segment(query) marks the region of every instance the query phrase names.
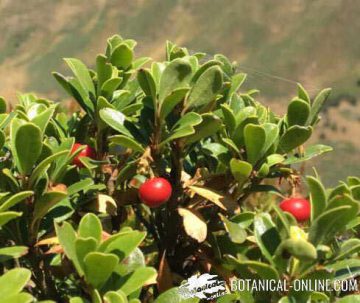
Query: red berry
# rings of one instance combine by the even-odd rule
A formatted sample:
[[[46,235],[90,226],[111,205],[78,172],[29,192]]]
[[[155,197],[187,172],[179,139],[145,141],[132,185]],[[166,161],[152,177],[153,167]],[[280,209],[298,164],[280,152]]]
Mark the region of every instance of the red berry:
[[[172,193],[172,187],[170,183],[166,179],[162,178],[153,178],[146,181],[140,186],[139,191],[139,196],[143,203],[150,207],[157,207],[164,203],[168,201]]]
[[[81,157],[84,157],[95,158],[95,152],[91,147],[87,145],[83,145],[78,143],[75,143],[72,148],[71,153],[72,154],[76,151],[83,146],[85,146],[85,148],[73,159],[72,163],[78,167],[80,168],[85,166],[83,164],[80,160]]]
[[[294,198],[289,198],[284,200],[280,203],[280,207],[282,210],[291,214],[300,222],[308,220],[310,218],[311,208],[309,201],[303,198],[299,198],[293,197]]]

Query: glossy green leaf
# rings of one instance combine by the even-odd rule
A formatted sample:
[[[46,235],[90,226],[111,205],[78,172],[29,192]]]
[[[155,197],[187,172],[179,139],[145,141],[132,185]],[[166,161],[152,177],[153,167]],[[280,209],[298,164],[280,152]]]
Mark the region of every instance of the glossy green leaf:
[[[312,128],[310,127],[295,126],[297,125],[290,127],[280,139],[279,146],[278,150],[282,153],[285,153],[290,151],[306,142],[310,137],[312,133]]]
[[[55,226],[56,234],[58,238],[59,242],[63,249],[67,257],[71,260],[80,276],[84,275],[83,274],[83,271],[78,260],[75,247],[75,242],[77,237],[75,231],[72,226],[68,223],[67,222],[63,222],[60,224],[55,223]]]
[[[356,295],[349,295],[341,298],[336,301],[338,303],[360,303],[360,295],[356,294],[358,295],[354,294]]]
[[[160,118],[161,120],[165,119],[176,106],[184,99],[186,94],[189,90],[188,88],[180,88],[173,90],[162,102],[160,106]]]
[[[32,123],[33,123],[39,127],[42,132],[43,135],[48,125],[50,121],[50,120],[54,114],[56,107],[57,106],[51,106],[51,107],[47,109],[41,113],[37,115],[32,119],[31,118]]]
[[[127,296],[128,295],[143,287],[143,285],[152,282],[156,279],[157,273],[155,269],[151,267],[143,267],[137,269],[132,273],[130,275],[126,280],[124,284],[120,287],[120,290],[124,292]]]
[[[247,159],[250,163],[254,165],[260,158],[262,154],[262,150],[263,150],[266,138],[266,134],[264,129],[261,126],[253,124],[247,124],[244,130],[244,136],[247,155]]]
[[[162,73],[160,80],[159,89],[159,100],[161,101],[165,99],[170,93],[176,89],[183,87],[186,87],[190,80],[192,72],[191,65],[186,61],[182,59],[175,59],[168,65]]]
[[[311,207],[311,219],[312,221],[318,217],[325,210],[327,202],[325,189],[320,181],[314,177],[308,175],[307,180],[307,181],[309,188]]]
[[[281,240],[279,233],[275,225],[272,221],[270,216],[266,213],[262,213],[255,216],[254,221],[254,234],[258,245],[264,256],[274,267],[275,265],[272,256],[280,244]]]
[[[96,251],[96,250],[98,244],[97,240],[93,237],[83,238],[85,237],[78,237],[75,241],[74,246],[75,244],[75,248],[77,259],[79,262],[80,266],[84,269],[84,260],[86,256],[88,253]]]
[[[110,142],[124,147],[132,149],[135,152],[139,152],[143,153],[145,150],[137,141],[131,138],[127,137],[123,135],[117,135],[109,138]]]
[[[0,97],[0,114],[6,113],[7,107],[5,99],[2,97]]]
[[[201,75],[192,88],[186,101],[186,108],[202,106],[207,104],[210,102],[215,100],[217,95],[222,87],[223,83],[223,78],[221,69],[217,65],[209,68]]]
[[[85,65],[84,63],[77,59],[73,58],[64,58],[65,61],[68,65],[74,74],[85,91],[89,92],[95,96],[95,88],[88,69]]]
[[[311,225],[309,231],[309,241],[315,245],[315,246],[322,243],[325,243],[328,238],[339,230],[340,226],[344,227],[346,224],[356,217],[357,211],[354,212],[353,206],[348,205],[332,208],[324,212],[315,219]]]
[[[0,292],[2,299],[20,293],[29,281],[31,277],[31,271],[27,269],[23,268],[16,268],[8,271],[0,277]]]
[[[230,168],[231,172],[235,179],[239,184],[242,184],[247,181],[249,177],[251,174],[253,168],[251,164],[245,161],[233,158],[230,162]]]
[[[145,239],[146,233],[138,231],[131,231],[133,232],[122,233],[116,236],[110,240],[110,239],[102,243],[103,244],[99,247],[99,251],[110,253],[117,255],[120,260],[121,261],[130,255],[141,243]]]
[[[50,166],[52,162],[59,158],[60,157],[68,153],[68,152],[66,149],[65,151],[61,151],[46,158],[37,165],[33,171],[29,179],[29,184],[30,186],[34,185],[38,178],[42,176]]]
[[[113,65],[121,69],[126,69],[131,65],[133,58],[133,52],[131,48],[129,48],[129,46],[124,43],[119,45],[114,49],[113,49],[110,60]]]
[[[222,126],[221,119],[214,115],[209,113],[201,114],[202,122],[194,127],[195,131],[196,132],[192,135],[186,138],[186,143],[189,144],[200,141],[200,140],[208,137],[213,135],[218,132],[221,128]]]
[[[154,303],[196,303],[200,302],[200,299],[196,298],[183,299],[181,295],[178,287],[175,287],[168,290],[161,294],[155,299]]]
[[[23,214],[20,212],[8,211],[10,212],[6,212],[0,213],[0,227],[4,225],[10,221],[11,220],[21,216]]]
[[[281,256],[281,255],[285,253],[285,252],[303,261],[311,261],[316,260],[317,256],[317,252],[315,247],[310,243],[304,240],[298,239],[289,239],[282,241],[278,248],[276,252],[276,254]]]
[[[353,238],[355,239],[350,239],[342,243],[339,250],[335,256],[334,259],[335,261],[338,260],[344,259],[354,254],[358,254],[360,251],[360,239],[359,239]]]
[[[247,234],[245,230],[238,224],[229,220],[224,216],[220,214],[220,216],[224,224],[225,228],[226,232],[227,231],[232,242],[240,244],[246,241]]]
[[[287,121],[289,125],[290,126],[297,125],[304,126],[306,123],[309,117],[310,113],[310,107],[309,103],[303,100],[299,99],[295,99],[290,102],[290,103],[288,107],[287,114]]]
[[[114,270],[119,261],[118,257],[113,254],[108,254],[97,252],[92,252],[87,254],[84,260],[84,268],[85,278],[87,282],[96,288],[100,288],[108,279]]]
[[[122,297],[118,292],[112,291],[108,291],[104,296],[105,302],[108,303],[128,303],[127,298]]]
[[[51,208],[59,202],[67,197],[67,192],[57,191],[51,191],[45,193],[39,198],[35,201],[35,204],[33,218],[33,224],[38,220],[44,217]]]
[[[84,238],[93,237],[99,244],[101,240],[102,228],[102,227],[101,223],[99,219],[96,215],[91,213],[87,213],[81,220],[78,229],[78,234],[79,236]]]
[[[120,85],[123,79],[119,77],[115,77],[105,81],[101,87],[101,95],[106,97],[111,98],[114,92]]]
[[[303,86],[299,83],[297,84],[298,92],[298,97],[303,100],[307,102],[308,103],[310,103],[310,97],[308,93]]]
[[[153,100],[156,100],[156,84],[154,79],[152,75],[149,70],[145,69],[140,69],[137,74],[137,79],[141,88],[147,96],[151,96]]]
[[[105,109],[101,109],[99,113],[102,120],[109,126],[122,134],[132,137],[130,133],[123,124],[125,120],[125,116],[119,111],[109,108],[103,108]]]
[[[41,131],[39,127],[31,123],[27,123],[22,125],[17,129],[15,139],[15,144],[16,154],[18,158],[19,164],[19,169],[22,174],[29,174],[41,153],[42,147],[42,136]]]
[[[306,147],[303,153],[303,155],[296,155],[288,156],[286,160],[282,163],[286,165],[300,163],[311,159],[324,153],[329,152],[333,150],[332,147],[324,145],[319,144],[317,145],[313,145]]]
[[[32,191],[24,191],[13,195],[2,203],[0,206],[0,212],[3,212],[9,209],[27,198],[33,195],[35,193]]]
[[[111,64],[107,62],[107,58],[103,55],[99,54],[96,59],[97,81],[98,89],[99,92],[104,82],[111,78],[112,74],[112,68]]]
[[[318,115],[324,103],[328,98],[331,92],[331,90],[330,88],[326,88],[319,93],[314,100],[312,105],[311,107],[311,111],[308,119],[307,124],[314,125],[316,122],[318,118]]]
[[[221,107],[224,118],[224,123],[229,132],[230,136],[231,136],[235,129],[236,125],[236,121],[235,116],[231,108],[226,104],[222,104]]]
[[[3,262],[10,260],[10,259],[19,258],[24,255],[27,254],[28,250],[28,247],[24,246],[11,246],[13,247],[8,247],[0,248],[0,263]]]

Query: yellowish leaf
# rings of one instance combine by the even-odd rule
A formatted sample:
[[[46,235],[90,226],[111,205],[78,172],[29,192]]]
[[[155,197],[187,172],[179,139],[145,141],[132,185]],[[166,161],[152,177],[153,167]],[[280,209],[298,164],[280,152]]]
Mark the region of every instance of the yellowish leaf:
[[[179,208],[178,211],[179,215],[183,218],[183,224],[186,234],[190,236],[192,238],[198,241],[199,243],[205,241],[207,234],[207,225],[200,213],[194,210],[184,209],[186,208]]]

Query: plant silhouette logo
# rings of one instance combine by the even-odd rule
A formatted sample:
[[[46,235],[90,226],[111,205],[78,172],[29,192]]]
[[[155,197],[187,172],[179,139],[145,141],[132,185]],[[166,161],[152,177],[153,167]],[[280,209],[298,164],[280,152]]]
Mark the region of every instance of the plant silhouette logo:
[[[209,300],[217,298],[226,294],[225,282],[223,280],[219,279],[217,275],[211,275],[207,273],[199,276],[195,275],[191,277],[184,283],[179,287],[179,293],[181,297],[185,299],[198,297],[196,298]]]

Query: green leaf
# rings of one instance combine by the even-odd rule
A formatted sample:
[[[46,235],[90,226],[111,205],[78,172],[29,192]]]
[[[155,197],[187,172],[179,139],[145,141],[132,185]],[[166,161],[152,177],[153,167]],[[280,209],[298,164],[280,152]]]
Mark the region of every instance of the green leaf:
[[[329,152],[333,150],[332,147],[318,144],[319,145],[312,145],[305,148],[303,155],[298,156],[292,155],[294,156],[288,156],[288,157],[283,163],[284,165],[295,164],[310,160],[311,159],[324,153]]]
[[[282,241],[278,248],[276,252],[276,254],[280,256],[285,252],[289,253],[290,254],[296,258],[299,259],[303,261],[311,261],[316,260],[317,256],[317,252],[315,247],[310,243],[304,240],[298,239],[289,239]]]
[[[145,232],[135,231],[130,232],[121,233],[110,238],[103,242],[99,248],[99,251],[102,251],[106,253],[111,253],[117,255],[120,261],[124,260],[127,257],[138,247],[145,238],[146,234]]]
[[[295,125],[295,126],[290,127],[280,139],[279,146],[278,150],[283,153],[286,153],[301,145],[307,141],[310,137],[312,133],[312,127],[304,127]]]
[[[176,89],[183,87],[186,87],[190,80],[192,72],[191,65],[186,61],[182,59],[176,59],[172,61],[165,69],[162,74],[160,79],[159,90],[159,98],[160,102],[166,98],[170,93]]]
[[[177,105],[184,99],[186,94],[189,90],[188,88],[179,88],[174,90],[161,102],[160,107],[160,120],[164,120],[176,106]]]
[[[108,291],[104,296],[105,302],[108,303],[126,303],[128,302],[126,296],[125,298],[121,296],[118,292],[112,291]]]
[[[96,249],[98,245],[98,243],[96,239],[92,237],[85,238],[81,237],[80,237],[76,239],[74,244],[77,258],[81,267],[84,269],[85,265],[84,264],[84,260],[86,256],[88,253],[96,251]]]
[[[298,97],[303,100],[310,104],[310,99],[309,95],[303,86],[299,83],[297,84],[298,90]]]
[[[210,102],[215,100],[218,92],[221,90],[223,83],[223,75],[221,70],[218,66],[214,66],[209,68],[201,75],[192,88],[186,101],[186,108],[202,106],[207,104]]]
[[[240,261],[239,264],[240,264],[247,267],[252,271],[256,273],[262,280],[279,280],[279,275],[275,268],[265,263],[254,261]]]
[[[137,141],[131,138],[127,137],[123,135],[117,135],[109,138],[110,142],[124,147],[132,149],[135,152],[139,152],[143,153],[145,150]]]
[[[3,212],[14,206],[20,202],[33,195],[35,193],[32,191],[24,191],[13,195],[0,205],[0,212]]]
[[[312,105],[310,114],[308,119],[307,124],[313,125],[317,122],[318,118],[318,115],[324,103],[327,99],[329,96],[331,92],[331,90],[330,88],[326,88],[319,93],[314,100]]]
[[[256,215],[254,219],[254,234],[258,245],[262,253],[267,260],[274,266],[276,266],[272,258],[273,255],[280,244],[281,240],[279,233],[275,225],[271,220],[270,214],[265,213],[261,213]]]
[[[126,70],[131,64],[133,59],[133,52],[131,48],[129,48],[129,46],[125,44],[120,44],[114,49],[113,49],[110,60],[113,65],[120,69]]]
[[[220,214],[219,214],[224,224],[226,231],[227,231],[232,242],[240,244],[245,242],[246,240],[247,234],[244,228],[243,228],[239,225],[241,224],[235,223],[229,220],[224,216]]]
[[[347,258],[354,254],[358,254],[360,251],[360,239],[359,239],[353,238],[355,239],[350,239],[342,243],[340,248],[336,255],[335,254],[334,261],[335,261]]]
[[[6,113],[7,107],[5,99],[2,97],[0,97],[0,114]]]
[[[132,64],[132,68],[135,69],[135,70],[140,68],[147,63],[152,60],[150,57],[142,57],[135,59]]]
[[[23,268],[16,268],[8,271],[4,274],[5,275],[0,276],[0,292],[2,299],[15,295],[21,292],[22,290],[26,285],[29,281],[31,277],[31,271],[27,269]]]
[[[280,163],[283,163],[285,160],[284,156],[283,156],[279,154],[272,154],[270,155],[269,155],[266,159],[268,166],[271,167]]]
[[[235,179],[239,184],[244,184],[242,183],[246,182],[251,174],[253,168],[251,164],[245,161],[240,160],[233,158],[230,162],[230,168],[231,172]]]
[[[202,119],[202,122],[194,127],[195,131],[196,132],[192,135],[186,138],[186,144],[192,144],[192,143],[200,141],[200,140],[211,136],[218,132],[221,128],[222,126],[221,119],[218,117],[210,113],[206,113],[201,115]]]
[[[6,212],[0,213],[0,227],[4,225],[9,222],[9,221],[13,219],[21,216],[23,214],[20,212],[8,211],[10,212]]]
[[[0,131],[0,151],[1,151],[5,143],[6,139],[4,132],[1,130]]]
[[[67,192],[57,191],[52,191],[44,193],[40,198],[39,198],[35,201],[35,205],[34,209],[32,225],[33,223],[34,225],[36,221],[42,219],[47,213],[51,208],[59,202],[67,197]]]
[[[231,87],[229,93],[230,95],[238,91],[241,86],[244,82],[246,80],[247,76],[245,73],[239,73],[232,76]]]
[[[119,86],[121,83],[123,79],[119,77],[115,77],[105,81],[101,87],[101,95],[107,97],[107,98],[111,98],[114,92]]]
[[[21,292],[21,293],[9,296],[10,297],[2,298],[2,303],[30,303],[34,302],[34,298],[30,294],[23,292]],[[51,303],[53,303],[52,301]]]
[[[113,254],[108,254],[97,252],[92,252],[87,254],[84,260],[84,269],[85,277],[86,281],[90,284],[95,288],[100,288],[108,279],[111,275],[119,261],[118,257]]]
[[[343,227],[356,217],[358,211],[354,211],[353,207],[349,205],[346,205],[332,208],[324,212],[315,219],[311,225],[309,231],[309,241],[315,245],[321,244],[325,244],[329,237],[331,236],[339,230],[341,225]]]
[[[109,126],[122,134],[132,137],[132,136],[128,130],[126,129],[124,125],[125,117],[121,112],[110,108],[103,108],[105,109],[101,109],[99,113],[102,120]]]
[[[343,297],[337,300],[336,302],[339,303],[360,303],[360,295],[349,295],[344,297]]]
[[[307,177],[307,181],[309,188],[310,193],[311,211],[311,219],[312,221],[316,219],[325,209],[327,203],[325,190],[322,184],[319,180],[314,177],[310,176]]]
[[[41,131],[39,127],[31,123],[27,123],[22,125],[17,129],[15,137],[15,144],[16,154],[18,158],[20,172],[25,175],[29,174],[41,153],[42,147],[42,136]]]
[[[265,131],[265,137],[266,137],[263,148],[261,153],[261,157],[266,154],[268,153],[268,152],[278,139],[279,133],[279,129],[277,125],[272,123],[264,123],[262,126]]]
[[[95,88],[88,69],[85,65],[84,63],[77,59],[73,58],[66,58],[64,59],[78,80],[83,89],[87,92],[90,93],[94,96],[96,95],[95,92]]]
[[[68,223],[67,222],[63,222],[60,224],[55,223],[55,226],[56,234],[58,238],[59,242],[65,253],[67,257],[67,258],[71,260],[80,276],[84,275],[83,274],[83,271],[78,260],[75,247],[75,242],[77,237],[75,231],[72,226]]]
[[[93,237],[97,242],[98,243],[100,243],[101,239],[102,231],[102,226],[100,221],[98,217],[95,215],[91,213],[87,213],[81,220],[78,228],[78,232],[79,236],[85,238],[89,237]]]
[[[126,280],[124,284],[120,287],[120,290],[124,292],[127,296],[128,295],[143,287],[144,284],[148,284],[150,282],[154,283],[157,275],[157,273],[155,269],[151,267],[144,267],[136,269],[133,273],[132,272]]]
[[[266,134],[265,130],[261,126],[253,124],[249,124],[245,126],[244,132],[244,136],[247,155],[247,159],[250,163],[254,165],[260,158],[261,157],[265,142],[266,138]]]
[[[359,259],[355,259],[347,258],[347,259],[335,262],[336,263],[328,264],[324,268],[331,271],[335,271],[335,275],[334,280],[338,280],[355,279],[353,278],[359,276],[360,272],[360,261]]]
[[[178,287],[174,287],[166,291],[158,296],[154,302],[155,303],[197,303],[201,300],[197,298],[183,299],[183,297],[182,297]]]
[[[202,121],[202,117],[198,114],[194,112],[190,112],[181,117],[176,123],[173,127],[169,135],[166,139],[161,142],[161,146],[162,146],[166,143],[173,140],[191,135],[195,133],[195,126],[200,124]]]
[[[19,258],[24,255],[27,254],[28,250],[28,247],[24,246],[11,246],[13,247],[8,247],[0,248],[0,262],[4,262],[14,258]]]
[[[111,78],[112,74],[112,68],[111,64],[107,62],[107,58],[103,55],[98,55],[96,59],[97,80],[97,82],[98,90],[99,92],[104,82]]]
[[[66,149],[65,151],[61,151],[48,157],[42,161],[36,166],[31,175],[29,179],[29,183],[30,187],[34,185],[39,178],[40,177],[43,175],[50,166],[52,162],[56,160],[60,157],[68,153],[68,152]]]
[[[229,132],[229,135],[232,136],[236,126],[236,121],[235,116],[232,110],[229,106],[228,104],[221,104],[221,107],[224,118],[224,123]]]
[[[140,69],[137,74],[137,79],[141,88],[147,96],[151,96],[154,102],[156,101],[156,84],[154,79],[152,76],[152,75],[148,69]],[[154,108],[156,108],[156,104],[154,104]]]
[[[290,126],[297,125],[304,126],[306,123],[310,114],[310,107],[309,103],[300,99],[293,99],[295,100],[291,101],[288,107],[287,114],[287,121],[289,125]]]
[[[56,106],[51,106],[51,107],[47,109],[41,113],[37,115],[32,119],[31,118],[32,123],[33,123],[39,127],[42,132],[42,136],[43,135],[46,129],[48,124],[54,113],[56,108]]]

